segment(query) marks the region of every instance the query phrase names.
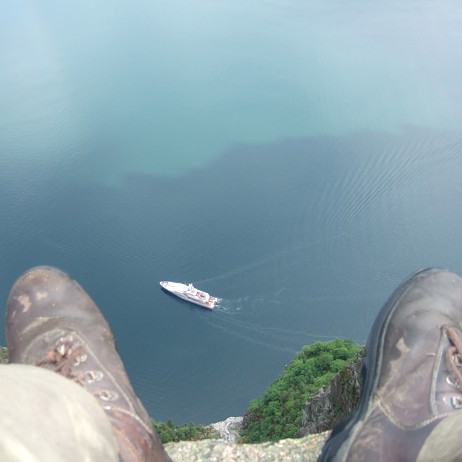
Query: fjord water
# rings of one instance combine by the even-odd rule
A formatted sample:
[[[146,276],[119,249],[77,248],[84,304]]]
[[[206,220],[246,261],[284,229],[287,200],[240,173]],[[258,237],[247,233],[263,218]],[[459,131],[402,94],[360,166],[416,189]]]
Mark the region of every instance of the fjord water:
[[[24,0],[0,4],[0,295],[5,302],[11,284],[27,268],[41,264],[58,266],[73,275],[97,301],[114,330],[119,350],[134,385],[150,414],[158,420],[209,422],[244,413],[250,400],[260,395],[304,344],[341,336],[365,343],[372,320],[395,286],[412,271],[428,266],[443,266],[462,274],[462,85],[462,9],[459,2],[409,1],[369,2],[362,0],[187,1],[35,2]],[[223,299],[212,313],[166,295],[159,289],[159,280],[189,281]]]

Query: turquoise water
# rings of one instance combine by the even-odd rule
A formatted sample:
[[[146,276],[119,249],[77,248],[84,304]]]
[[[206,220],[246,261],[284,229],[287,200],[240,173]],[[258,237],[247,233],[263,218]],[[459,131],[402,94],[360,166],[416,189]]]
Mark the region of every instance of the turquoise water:
[[[4,300],[14,279],[28,267],[46,263],[64,268],[80,281],[102,308],[115,332],[119,349],[136,389],[152,416],[164,420],[208,422],[243,413],[250,400],[260,395],[303,344],[341,336],[364,342],[375,315],[393,288],[409,273],[423,266],[445,266],[462,273],[460,254],[462,147],[462,65],[458,55],[462,44],[462,9],[457,2],[419,2],[263,1],[256,5],[241,1],[173,1],[34,3],[27,0],[0,4],[0,272],[0,293]],[[158,280],[190,282],[224,299],[212,314],[161,293]]]

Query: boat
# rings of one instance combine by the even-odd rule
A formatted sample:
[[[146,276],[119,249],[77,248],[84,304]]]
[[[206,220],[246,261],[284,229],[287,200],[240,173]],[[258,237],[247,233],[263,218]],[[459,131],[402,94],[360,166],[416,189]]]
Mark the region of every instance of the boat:
[[[187,301],[201,306],[208,309],[212,310],[219,301],[220,299],[212,296],[208,293],[204,291],[198,289],[193,286],[193,284],[186,284],[168,281],[161,281],[160,286],[166,291],[182,299]]]

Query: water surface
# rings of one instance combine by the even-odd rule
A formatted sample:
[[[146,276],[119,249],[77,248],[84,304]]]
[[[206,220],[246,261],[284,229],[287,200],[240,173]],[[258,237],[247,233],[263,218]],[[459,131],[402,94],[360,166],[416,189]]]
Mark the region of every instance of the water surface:
[[[10,286],[21,272],[37,264],[56,265],[71,273],[92,294],[113,327],[120,352],[136,389],[152,416],[162,420],[209,422],[244,413],[249,401],[261,394],[303,344],[342,336],[363,343],[377,311],[400,280],[417,268],[440,265],[462,273],[460,256],[462,147],[462,65],[460,59],[462,10],[457,2],[408,1],[379,3],[328,1],[264,1],[255,6],[239,1],[116,2],[108,3],[6,2],[0,6],[0,275],[0,292],[5,301]],[[213,313],[165,295],[157,284],[162,279],[190,282],[224,299]]]

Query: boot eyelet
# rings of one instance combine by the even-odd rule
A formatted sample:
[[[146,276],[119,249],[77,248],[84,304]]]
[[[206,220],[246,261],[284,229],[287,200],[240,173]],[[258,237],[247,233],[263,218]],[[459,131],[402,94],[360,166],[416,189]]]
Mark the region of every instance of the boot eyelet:
[[[459,409],[462,408],[462,398],[460,397],[453,396],[450,400],[451,404],[455,409]]]
[[[72,353],[74,344],[75,343],[74,338],[72,335],[67,335],[67,336],[59,338],[59,339],[55,344],[55,348],[58,353],[62,356],[68,355],[68,354]]]
[[[454,388],[461,391],[462,387],[458,382],[456,378],[452,376],[446,376],[446,383],[447,383]]]
[[[84,381],[88,384],[92,384],[92,383],[101,381],[103,379],[104,375],[101,371],[86,371],[84,375]]]
[[[115,392],[108,390],[101,390],[98,394],[100,398],[104,401],[113,401],[118,399],[119,395]]]
[[[88,357],[87,358],[87,354],[83,353],[74,358],[73,366],[77,366],[86,361]]]

